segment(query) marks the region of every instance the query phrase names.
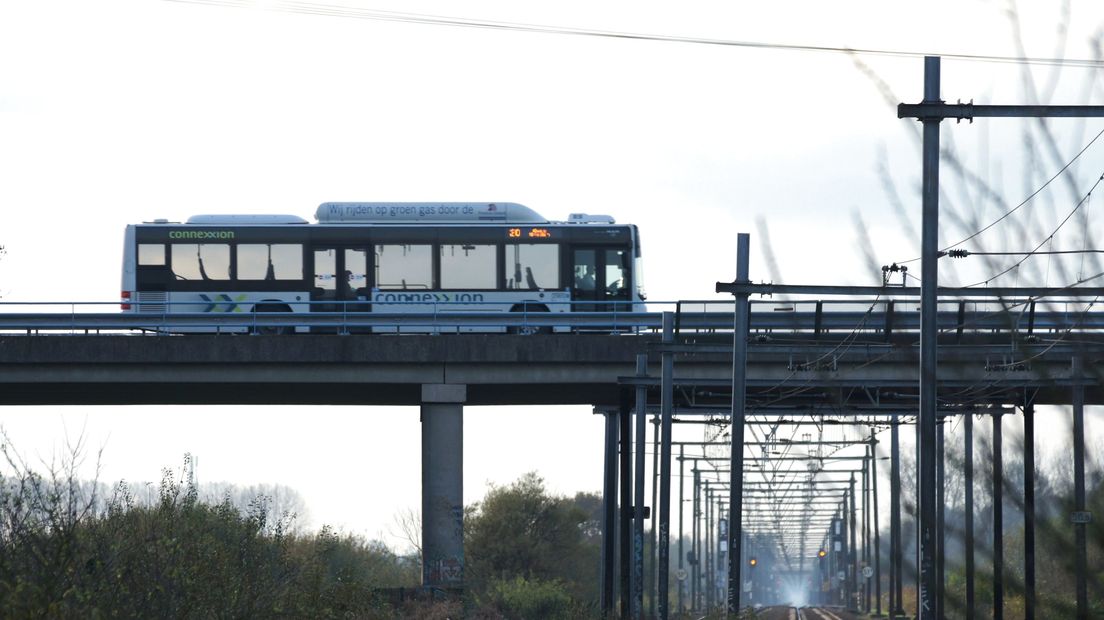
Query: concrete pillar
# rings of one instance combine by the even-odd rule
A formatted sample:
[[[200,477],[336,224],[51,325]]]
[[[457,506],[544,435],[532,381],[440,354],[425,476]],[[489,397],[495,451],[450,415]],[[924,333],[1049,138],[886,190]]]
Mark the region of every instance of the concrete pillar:
[[[422,424],[422,570],[424,587],[445,588],[462,588],[464,584],[463,522],[463,404],[466,399],[466,385],[427,384],[422,386],[421,420]]]

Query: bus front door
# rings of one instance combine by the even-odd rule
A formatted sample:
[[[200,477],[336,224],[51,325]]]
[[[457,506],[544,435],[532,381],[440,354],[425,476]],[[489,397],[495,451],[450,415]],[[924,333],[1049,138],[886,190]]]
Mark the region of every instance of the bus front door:
[[[603,247],[576,247],[573,251],[574,298],[573,311],[610,312],[630,309],[631,296],[629,279],[631,259],[631,250]]]

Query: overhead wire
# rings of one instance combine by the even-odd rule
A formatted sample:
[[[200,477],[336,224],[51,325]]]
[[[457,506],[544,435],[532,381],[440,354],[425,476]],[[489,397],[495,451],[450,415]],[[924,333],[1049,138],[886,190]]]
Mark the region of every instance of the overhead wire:
[[[1022,251],[965,251],[967,256],[1012,256],[1035,255],[1053,255],[1076,254],[1104,254],[1104,249],[1083,249],[1081,250],[1044,250]],[[1043,244],[1050,242],[1052,238],[1048,238]]]
[[[940,250],[941,255],[947,253],[951,250],[973,239],[992,228],[1029,203],[1045,189],[1069,169],[1104,133],[1102,128],[1073,158],[1068,161],[1056,172],[1018,204],[1004,213],[996,219],[978,230],[957,242],[948,245]],[[922,257],[915,257],[907,260],[897,261],[894,264],[901,265],[918,261]],[[905,271],[905,275],[919,280],[919,278]]]
[[[545,34],[580,36],[614,39],[773,50],[912,58],[934,56],[960,61],[1088,68],[1096,69],[1104,68],[1104,60],[1049,57],[1016,56],[904,50],[782,43],[673,35],[561,26],[417,13],[399,12],[305,1],[269,0],[259,7],[254,3],[244,0],[163,0],[176,3],[248,8],[252,7],[279,12],[419,24],[488,29]]]
[[[1081,208],[1086,203],[1100,183],[1104,181],[1104,173],[1102,173],[1093,185],[1061,221],[1053,231],[1041,242],[1023,258],[1002,271],[984,280],[968,285],[962,288],[970,288],[985,285],[1017,268],[1038,252],[1046,243],[1055,236]]]
[[[971,240],[990,229],[1014,213],[1032,200],[1058,178],[1076,162],[1104,133],[1104,129],[1100,130],[1078,153],[1049,178],[1040,186],[1017,205],[989,224],[959,241],[948,246],[941,251],[945,252]]]

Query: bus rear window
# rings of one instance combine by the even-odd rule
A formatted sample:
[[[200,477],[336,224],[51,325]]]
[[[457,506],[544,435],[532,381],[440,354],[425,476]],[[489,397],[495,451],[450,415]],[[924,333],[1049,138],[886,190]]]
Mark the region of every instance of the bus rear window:
[[[226,244],[172,244],[172,270],[177,279],[202,281],[209,280],[230,280],[230,246]]]
[[[164,244],[138,244],[138,264],[144,266],[162,266],[166,265],[166,256]]]
[[[303,253],[301,244],[238,244],[237,249],[237,280],[303,280]]]

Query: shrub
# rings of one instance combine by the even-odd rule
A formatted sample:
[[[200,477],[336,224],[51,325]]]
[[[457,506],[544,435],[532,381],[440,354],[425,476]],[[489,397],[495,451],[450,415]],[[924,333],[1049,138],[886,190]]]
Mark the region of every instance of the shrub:
[[[568,620],[578,617],[572,599],[563,583],[557,580],[526,579],[519,576],[511,580],[497,580],[491,583],[488,592],[489,601],[507,620]]]

